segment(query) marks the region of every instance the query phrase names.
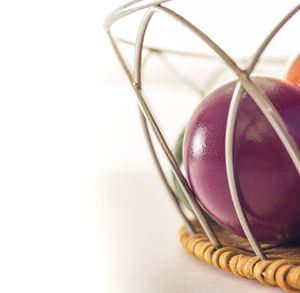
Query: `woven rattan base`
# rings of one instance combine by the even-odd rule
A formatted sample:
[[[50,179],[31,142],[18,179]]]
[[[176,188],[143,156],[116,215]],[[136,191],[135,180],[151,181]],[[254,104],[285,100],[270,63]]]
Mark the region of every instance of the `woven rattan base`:
[[[190,234],[184,226],[180,231],[180,239],[182,244],[187,251],[201,260],[213,265],[221,269],[247,279],[255,279],[267,286],[279,287],[289,292],[300,292],[300,244],[292,244],[281,246],[277,246],[269,244],[262,244],[268,260],[260,260],[255,256],[246,240],[231,233],[215,225],[214,228],[224,247],[216,250],[209,241],[200,227],[197,227],[197,234]]]

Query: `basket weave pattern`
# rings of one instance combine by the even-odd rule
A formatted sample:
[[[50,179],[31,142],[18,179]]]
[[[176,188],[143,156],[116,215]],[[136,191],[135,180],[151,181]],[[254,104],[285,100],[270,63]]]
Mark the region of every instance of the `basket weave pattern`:
[[[217,226],[214,227],[224,246],[219,249],[215,249],[206,236],[202,229],[197,226],[197,234],[190,234],[185,227],[181,228],[180,233],[180,239],[182,244],[187,251],[196,257],[223,270],[244,278],[251,279],[255,279],[265,285],[275,287],[279,287],[289,292],[300,292],[300,247],[291,245],[280,246],[276,246],[269,244],[261,244],[269,260],[260,260],[251,250],[248,241],[229,232]]]

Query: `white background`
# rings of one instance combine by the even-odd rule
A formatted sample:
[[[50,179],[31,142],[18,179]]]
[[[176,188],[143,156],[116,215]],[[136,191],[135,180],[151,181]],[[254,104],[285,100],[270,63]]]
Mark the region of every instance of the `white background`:
[[[171,205],[150,158],[139,123],[133,92],[114,56],[102,26],[105,16],[124,1],[70,1],[66,0],[40,1],[0,1],[0,292],[183,292],[220,292],[232,290],[251,292],[272,292],[256,283],[247,282],[194,260],[180,246],[177,235],[181,222]],[[182,11],[216,38],[219,43],[234,56],[251,54],[269,30],[298,1],[285,1],[285,6],[267,1],[209,1],[178,1],[178,11]],[[274,44],[274,54],[283,53],[292,55],[300,49],[299,39],[295,38],[287,45],[290,34]],[[122,31],[129,34],[130,27],[125,26]],[[174,30],[170,36],[178,34]]]

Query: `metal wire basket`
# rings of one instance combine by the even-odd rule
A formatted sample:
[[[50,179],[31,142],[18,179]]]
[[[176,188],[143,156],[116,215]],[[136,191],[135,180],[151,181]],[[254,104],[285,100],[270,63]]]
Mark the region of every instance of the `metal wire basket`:
[[[132,1],[115,10],[106,18],[104,26],[117,57],[128,78],[137,98],[143,127],[152,155],[162,179],[176,207],[184,222],[185,226],[181,231],[181,240],[186,249],[197,257],[225,270],[250,279],[256,278],[265,285],[278,286],[288,291],[295,292],[300,292],[300,247],[277,247],[272,251],[272,246],[259,243],[256,238],[250,226],[245,213],[241,204],[234,173],[233,144],[238,111],[243,92],[247,91],[273,128],[289,155],[299,174],[300,174],[300,152],[295,141],[288,131],[280,115],[268,98],[251,80],[251,75],[266,48],[274,37],[281,29],[300,9],[300,4],[291,11],[279,22],[265,39],[250,59],[246,61],[246,67],[242,68],[228,55],[205,33],[179,14],[163,5],[167,0],[158,0],[154,1]],[[207,219],[189,184],[181,170],[179,163],[167,142],[144,96],[142,79],[143,51],[150,53],[165,52],[182,55],[190,53],[173,51],[155,47],[148,47],[144,45],[145,34],[152,17],[156,12],[173,18],[208,45],[237,77],[238,81],[231,101],[227,120],[225,140],[225,157],[227,177],[233,204],[243,230],[248,242],[243,241],[225,232]],[[133,71],[131,70],[119,48],[120,43],[130,43],[129,41],[117,38],[111,33],[111,26],[120,19],[142,10],[146,11],[140,24],[135,43],[131,43],[135,48]],[[185,197],[195,217],[189,217],[181,202],[176,195],[176,190],[167,177],[162,167],[149,131],[149,126],[153,131],[169,163],[177,183],[184,192]],[[282,62],[282,60],[272,60],[272,62]],[[207,56],[199,54],[202,58]]]

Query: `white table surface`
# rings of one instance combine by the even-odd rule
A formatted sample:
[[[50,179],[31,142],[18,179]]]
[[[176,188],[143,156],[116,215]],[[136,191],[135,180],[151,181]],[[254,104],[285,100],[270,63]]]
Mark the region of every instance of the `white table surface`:
[[[172,293],[179,292],[193,293],[200,292],[281,292],[281,289],[268,288],[256,282],[243,279],[202,262],[186,252],[179,242],[178,231],[182,224],[158,176],[154,170],[133,171],[110,173],[103,177],[104,187],[100,206],[101,231],[102,247],[101,251],[104,292],[118,293],[123,292],[168,292]]]

